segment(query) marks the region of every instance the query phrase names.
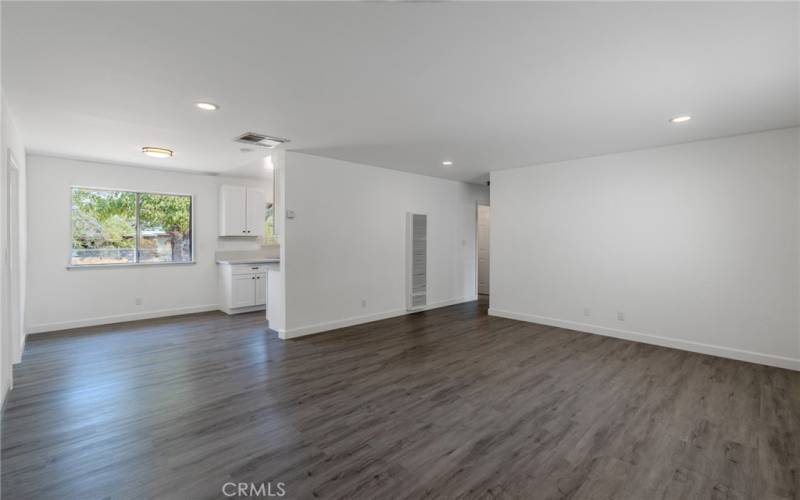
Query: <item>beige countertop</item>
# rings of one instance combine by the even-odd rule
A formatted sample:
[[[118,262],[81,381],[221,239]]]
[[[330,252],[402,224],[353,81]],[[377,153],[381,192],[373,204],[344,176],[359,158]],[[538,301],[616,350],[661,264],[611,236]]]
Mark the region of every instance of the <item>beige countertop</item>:
[[[281,259],[275,258],[243,258],[239,259],[235,258],[219,260],[216,261],[217,264],[226,264],[230,265],[243,264],[254,264],[275,263],[279,263]]]

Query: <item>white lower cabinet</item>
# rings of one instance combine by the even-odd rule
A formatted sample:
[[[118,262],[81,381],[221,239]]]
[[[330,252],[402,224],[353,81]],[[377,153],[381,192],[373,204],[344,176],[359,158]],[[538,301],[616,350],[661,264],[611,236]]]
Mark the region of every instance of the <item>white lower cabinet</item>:
[[[256,280],[257,284],[255,292],[255,305],[266,305],[267,301],[267,272],[256,274]]]
[[[265,309],[267,300],[267,268],[263,265],[237,264],[219,264],[220,278],[220,309],[229,314],[233,314]]]
[[[251,306],[256,305],[255,275],[234,275],[232,278],[232,294],[230,304],[232,308]]]

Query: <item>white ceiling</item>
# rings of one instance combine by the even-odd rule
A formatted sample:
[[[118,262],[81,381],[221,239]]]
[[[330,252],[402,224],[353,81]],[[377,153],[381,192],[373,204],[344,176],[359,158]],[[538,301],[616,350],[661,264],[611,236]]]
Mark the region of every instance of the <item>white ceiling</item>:
[[[29,150],[169,168],[222,172],[257,163],[259,153],[242,153],[232,138],[248,130],[292,139],[287,149],[453,179],[476,181],[492,170],[791,126],[800,124],[798,3],[231,3],[136,3],[2,2],[3,87]],[[171,147],[177,154],[170,160],[149,159],[138,151],[144,145]],[[195,100],[210,100],[223,106],[218,112],[204,113],[192,107]],[[685,125],[670,125],[666,119],[686,112],[695,118]],[[441,167],[442,159],[456,162],[452,168]]]

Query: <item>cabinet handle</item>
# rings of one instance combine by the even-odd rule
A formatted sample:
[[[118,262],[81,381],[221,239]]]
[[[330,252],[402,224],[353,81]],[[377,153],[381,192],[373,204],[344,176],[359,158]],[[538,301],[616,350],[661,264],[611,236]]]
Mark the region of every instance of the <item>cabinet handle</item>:
[[[257,278],[255,277],[250,278],[254,280]]]

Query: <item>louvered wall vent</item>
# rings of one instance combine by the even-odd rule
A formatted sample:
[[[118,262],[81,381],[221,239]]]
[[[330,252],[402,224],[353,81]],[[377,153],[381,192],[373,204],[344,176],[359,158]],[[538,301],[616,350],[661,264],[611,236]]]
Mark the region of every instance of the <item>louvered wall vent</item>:
[[[427,305],[427,215],[407,213],[407,310],[411,311],[420,309]]]
[[[236,142],[272,149],[284,143],[290,142],[288,139],[273,137],[251,132],[247,132],[234,139]]]

